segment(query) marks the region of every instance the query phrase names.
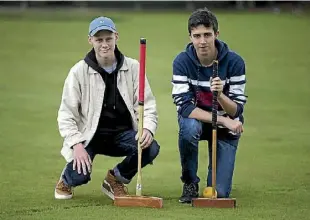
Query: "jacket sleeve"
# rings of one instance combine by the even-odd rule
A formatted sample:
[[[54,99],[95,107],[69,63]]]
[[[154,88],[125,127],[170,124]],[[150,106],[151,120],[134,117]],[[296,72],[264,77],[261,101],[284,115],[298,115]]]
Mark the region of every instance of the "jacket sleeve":
[[[149,83],[147,76],[145,76],[145,84],[144,105],[144,116],[143,127],[147,129],[154,135],[155,135],[157,128],[158,121],[158,117],[156,101],[155,96],[154,96]],[[138,101],[139,93],[139,63],[137,60],[133,65],[133,70],[134,82],[133,80],[134,86],[134,110],[137,117],[138,119],[139,109],[139,105]]]
[[[85,140],[81,133],[78,129],[77,122],[80,116],[79,112],[81,99],[81,91],[79,82],[76,75],[76,71],[72,68],[69,73],[65,80],[62,94],[60,108],[59,108],[57,120],[60,134],[64,139],[67,145],[71,147],[76,144],[84,142]]]
[[[245,94],[246,79],[245,70],[245,64],[242,58],[239,57],[239,58],[235,64],[232,69],[232,74],[228,77],[229,79],[229,90],[228,97],[232,100],[237,104],[237,110],[235,116],[235,118],[239,117],[243,112],[244,106],[245,105],[247,100],[247,96]]]
[[[195,101],[195,97],[194,93],[190,88],[189,81],[184,67],[185,66],[181,65],[181,62],[178,56],[173,62],[173,66],[172,87],[173,85],[172,91],[172,95],[173,101],[177,108],[177,112],[182,116],[186,118],[190,115],[192,111],[196,108],[194,103]]]

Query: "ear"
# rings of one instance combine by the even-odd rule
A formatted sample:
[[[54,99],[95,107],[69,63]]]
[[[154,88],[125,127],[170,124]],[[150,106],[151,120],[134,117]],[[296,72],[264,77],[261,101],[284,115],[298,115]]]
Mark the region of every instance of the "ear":
[[[92,38],[92,37],[89,36],[88,38],[88,42],[91,46],[92,44],[92,40],[91,42]]]
[[[193,42],[191,32],[189,35],[189,39],[192,43]]]
[[[215,34],[215,38],[218,38],[219,34],[219,32],[218,30]]]
[[[118,41],[119,37],[119,36],[118,32],[115,32],[115,36],[116,42]]]

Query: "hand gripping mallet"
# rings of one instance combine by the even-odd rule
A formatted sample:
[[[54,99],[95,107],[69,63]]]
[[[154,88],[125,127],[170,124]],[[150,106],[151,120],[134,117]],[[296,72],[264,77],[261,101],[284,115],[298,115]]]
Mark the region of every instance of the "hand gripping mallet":
[[[216,162],[217,152],[217,116],[218,102],[217,100],[218,92],[216,91],[213,92],[212,105],[212,193],[211,198],[197,198],[192,200],[192,206],[196,207],[229,208],[234,208],[236,205],[236,199],[232,198],[217,198],[216,187],[216,168],[217,160]],[[213,73],[212,78],[214,78],[218,76],[218,62],[216,59],[213,63]]]
[[[141,207],[162,208],[163,206],[163,198],[142,196],[142,172],[141,168],[142,154],[141,142],[140,142],[142,135],[143,131],[144,111],[144,99],[145,83],[146,51],[146,39],[141,37],[140,42],[140,57],[139,80],[139,95],[138,100],[139,110],[138,133],[138,166],[137,175],[136,194],[135,196],[115,197],[114,205],[118,206],[131,207]]]

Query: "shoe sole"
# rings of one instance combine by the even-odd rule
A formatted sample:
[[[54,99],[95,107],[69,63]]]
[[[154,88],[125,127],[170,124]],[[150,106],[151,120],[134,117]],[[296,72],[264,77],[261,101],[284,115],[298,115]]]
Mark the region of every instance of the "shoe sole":
[[[194,197],[191,197],[193,198],[189,201],[185,201],[180,199],[178,200],[180,204],[181,203],[185,203],[190,204],[191,203],[193,199],[200,197],[198,195]]]
[[[110,191],[106,189],[103,185],[103,183],[101,187],[102,187],[102,192],[107,195],[107,196],[113,200],[115,200],[114,194]],[[109,186],[110,184],[106,181],[104,179],[104,183]]]
[[[190,204],[192,202],[190,201],[185,201],[179,200],[179,203],[183,203]]]
[[[67,195],[58,194],[56,191],[56,189],[54,193],[55,199],[65,200],[67,199],[71,199],[73,196],[73,194]]]

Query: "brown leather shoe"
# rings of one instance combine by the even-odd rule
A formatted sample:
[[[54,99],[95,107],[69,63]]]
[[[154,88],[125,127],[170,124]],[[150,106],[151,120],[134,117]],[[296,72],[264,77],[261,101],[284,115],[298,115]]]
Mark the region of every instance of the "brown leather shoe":
[[[115,197],[119,197],[126,196],[128,195],[128,191],[125,185],[121,182],[116,179],[115,176],[113,176],[110,170],[109,170],[102,184],[102,191],[108,196],[112,199],[114,200]]]
[[[59,180],[55,188],[55,198],[58,199],[71,199],[73,195],[73,191],[72,187],[69,186],[65,184],[63,180],[61,180],[63,179]]]

